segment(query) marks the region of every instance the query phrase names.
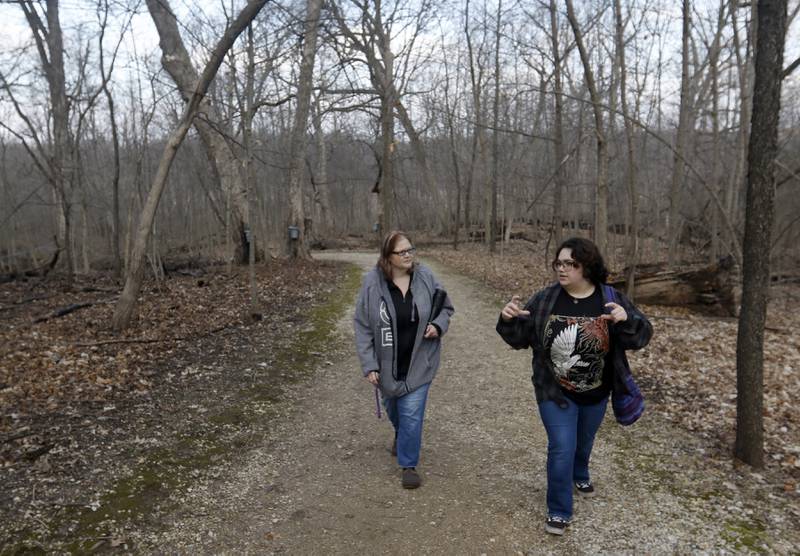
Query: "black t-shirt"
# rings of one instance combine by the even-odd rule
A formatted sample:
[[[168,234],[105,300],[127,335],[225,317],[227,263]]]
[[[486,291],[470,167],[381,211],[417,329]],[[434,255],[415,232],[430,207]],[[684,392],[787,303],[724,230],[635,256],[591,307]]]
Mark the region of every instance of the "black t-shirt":
[[[404,298],[402,291],[391,281],[387,281],[396,314],[397,345],[397,380],[405,380],[409,369],[411,357],[419,323],[418,315],[414,309],[413,297],[410,286]]]
[[[556,378],[564,394],[578,404],[595,404],[607,397],[610,391],[611,379],[610,373],[611,365],[606,361],[609,350],[609,338],[608,321],[599,318],[604,312],[601,288],[596,287],[594,293],[585,299],[572,298],[564,289],[560,292],[546,325],[544,334],[545,346],[549,351]]]

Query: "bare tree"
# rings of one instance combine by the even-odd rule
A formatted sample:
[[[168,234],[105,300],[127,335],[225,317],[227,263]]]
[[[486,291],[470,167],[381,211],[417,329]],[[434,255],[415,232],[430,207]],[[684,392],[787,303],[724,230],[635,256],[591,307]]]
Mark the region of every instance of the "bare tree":
[[[595,124],[595,134],[597,154],[596,188],[594,230],[594,240],[602,252],[607,252],[608,222],[608,149],[603,118],[603,104],[595,80],[594,73],[584,41],[582,32],[576,17],[572,0],[565,0],[567,9],[567,15],[574,34],[584,71],[585,82],[588,89],[593,109]]]
[[[314,63],[316,53],[318,29],[322,0],[307,0],[304,35],[301,64],[297,90],[297,105],[291,139],[289,178],[290,212],[290,224],[298,228],[300,237],[295,240],[289,239],[289,252],[293,258],[309,259],[310,255],[305,235],[305,213],[303,205],[303,189],[301,180],[305,167],[306,139],[312,87]]]
[[[484,75],[483,44],[476,50],[473,41],[469,14],[470,0],[465,1],[465,17],[464,32],[467,45],[470,80],[472,96],[473,124],[472,144],[465,199],[465,224],[468,230],[471,224],[470,212],[471,208],[471,198],[472,186],[475,181],[476,168],[477,162],[481,161],[481,166],[485,166],[486,158],[486,138],[482,91],[484,83]]]
[[[668,267],[675,265],[680,232],[679,218],[680,196],[685,175],[684,159],[688,134],[691,123],[691,114],[693,101],[690,89],[691,77],[689,73],[691,29],[691,5],[690,0],[683,0],[682,9],[682,34],[681,79],[679,118],[678,127],[676,133],[673,161],[673,170],[669,198],[669,207],[667,231],[668,253]]]
[[[553,141],[556,169],[554,178],[553,215],[554,242],[556,246],[561,244],[563,237],[563,192],[566,185],[563,111],[562,54],[559,44],[559,30],[556,5],[556,0],[549,0],[551,45],[554,69],[553,77],[554,89],[554,134]]]
[[[738,458],[754,467],[763,467],[763,348],[770,275],[770,252],[774,213],[775,177],[775,163],[777,156],[784,46],[787,20],[787,0],[759,0],[757,11],[757,29],[753,107],[749,145],[747,198],[743,258],[742,301],[737,340],[737,419],[735,453]]]
[[[5,125],[22,143],[52,187],[58,208],[58,241],[65,254],[68,281],[72,282],[75,265],[72,241],[72,221],[71,216],[72,194],[72,144],[69,126],[71,107],[67,94],[64,60],[64,48],[58,0],[47,0],[44,5],[44,22],[36,8],[42,4],[26,0],[21,0],[19,4],[25,16],[32,33],[49,92],[52,143],[49,147],[32,121],[23,111],[5,77],[0,73],[0,84],[5,89],[15,108],[16,113],[24,123],[33,145],[29,144],[21,134]]]
[[[628,220],[630,228],[627,232],[626,263],[626,292],[629,298],[633,299],[635,288],[634,280],[638,254],[638,191],[636,183],[636,165],[633,126],[628,105],[627,70],[624,31],[622,12],[620,0],[614,0],[615,29],[616,47],[620,77],[620,95],[621,107],[624,123],[627,151],[627,188],[629,199],[629,216]]]
[[[500,48],[502,0],[498,0],[496,13],[495,30],[494,69],[494,92],[492,116],[493,135],[492,152],[492,167],[491,178],[486,185],[485,196],[485,237],[490,254],[496,251],[496,236],[498,196],[500,139],[499,125],[500,93],[501,70],[500,61]]]
[[[380,113],[379,120],[381,140],[380,179],[374,192],[379,194],[379,219],[382,233],[392,227],[395,211],[394,171],[395,141],[395,116],[399,120],[409,138],[418,163],[422,171],[424,187],[434,200],[438,194],[429,170],[424,146],[402,101],[403,92],[397,70],[408,71],[408,58],[397,68],[397,56],[392,47],[392,36],[393,28],[407,11],[398,3],[385,10],[382,0],[367,0],[362,2],[351,0],[359,14],[357,24],[352,26],[346,21],[344,12],[336,2],[330,1],[329,7],[338,24],[339,29],[351,47],[361,54],[368,70],[372,89],[364,92],[377,95],[380,102]],[[408,56],[425,23],[425,17],[431,6],[430,0],[424,0],[415,8],[412,27],[408,30],[409,37],[405,55]],[[439,214],[437,218],[445,218]]]
[[[166,185],[172,163],[202,104],[209,86],[223,61],[225,55],[240,35],[261,10],[268,0],[250,0],[229,26],[214,48],[189,98],[176,128],[169,137],[141,214],[129,265],[126,274],[125,286],[115,309],[111,325],[115,331],[121,331],[129,325],[144,276],[144,259],[157,208]]]
[[[222,134],[218,132],[220,118],[214,105],[204,98],[202,111],[206,117],[194,119],[194,124],[201,138],[221,182],[221,187],[230,198],[233,211],[232,225],[229,232],[236,245],[236,260],[241,263],[247,263],[249,246],[246,231],[250,228],[250,224],[246,219],[248,214],[246,188],[241,171],[241,164]],[[180,33],[177,20],[168,0],[146,0],[148,9],[159,35],[159,42],[162,52],[162,65],[177,85],[183,99],[188,101],[200,76],[193,64]]]

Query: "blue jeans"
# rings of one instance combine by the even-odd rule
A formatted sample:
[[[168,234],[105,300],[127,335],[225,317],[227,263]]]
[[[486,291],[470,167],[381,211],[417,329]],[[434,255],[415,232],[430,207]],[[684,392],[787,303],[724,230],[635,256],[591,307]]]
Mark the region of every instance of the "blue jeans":
[[[539,404],[539,412],[548,436],[547,473],[547,501],[548,515],[571,519],[573,507],[573,481],[590,481],[588,465],[595,436],[603,420],[608,402],[608,398],[594,405],[580,405],[566,398],[567,408],[561,408],[555,401],[546,401]]]
[[[416,467],[419,460],[422,438],[422,431],[425,408],[430,382],[405,395],[394,398],[384,398],[384,404],[387,415],[394,428],[397,441],[397,462],[402,467]]]

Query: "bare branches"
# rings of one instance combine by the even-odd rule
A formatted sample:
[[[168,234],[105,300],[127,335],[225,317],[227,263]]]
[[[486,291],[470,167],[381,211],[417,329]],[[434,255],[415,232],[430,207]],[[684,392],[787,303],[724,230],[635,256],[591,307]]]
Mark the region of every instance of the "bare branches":
[[[800,65],[800,56],[790,64],[782,71],[781,75],[781,79],[785,79],[795,71]]]

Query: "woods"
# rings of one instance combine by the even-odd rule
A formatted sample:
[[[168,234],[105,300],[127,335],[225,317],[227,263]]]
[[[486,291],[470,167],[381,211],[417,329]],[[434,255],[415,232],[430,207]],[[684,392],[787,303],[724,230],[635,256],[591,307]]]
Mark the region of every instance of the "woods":
[[[431,230],[435,235],[484,237],[490,250],[515,223],[535,223],[556,240],[573,230],[586,230],[631,273],[638,257],[674,266],[731,255],[741,263],[746,204],[747,156],[755,62],[756,12],[728,2],[683,3],[679,19],[657,2],[612,2],[607,5],[572,1],[536,6],[471,1],[450,6],[405,2],[329,2],[315,23],[313,7],[298,1],[264,11],[224,56],[169,180],[169,201],[155,218],[149,256],[154,269],[163,254],[179,248],[200,257],[246,263],[252,246],[255,261],[288,253],[304,255],[313,242],[353,234],[364,237],[392,227]],[[88,7],[96,17],[74,32],[75,13],[55,2],[2,6],[28,35],[4,45],[2,69],[4,227],[2,264],[5,272],[29,270],[58,250],[70,275],[96,268],[130,266],[136,229],[161,150],[201,75],[198,62],[213,55],[214,31],[233,24],[233,13],[209,13],[190,30],[167,2],[128,7],[101,3]],[[793,104],[798,89],[791,62],[784,70],[783,137],[775,166],[779,183],[772,252],[785,271],[797,266],[796,174],[792,160],[797,150]],[[798,7],[791,5],[785,26],[790,37]],[[62,43],[62,11],[70,21],[68,41]],[[301,230],[298,242],[289,239],[287,225]],[[43,79],[24,69],[34,63]]]
[[[218,3],[159,0],[0,0],[0,450],[0,467],[9,490],[0,507],[32,531],[70,540],[55,552],[121,547],[123,534],[108,535],[95,511],[103,506],[107,522],[129,523],[192,488],[197,477],[256,446],[278,420],[290,418],[310,376],[335,381],[351,371],[338,335],[361,275],[353,264],[373,264],[382,235],[392,229],[407,230],[423,259],[439,264],[474,307],[458,307],[453,326],[460,348],[449,386],[468,384],[490,397],[467,408],[453,389],[451,419],[467,410],[462,452],[486,440],[514,444],[489,408],[508,403],[508,354],[489,341],[496,299],[529,295],[551,281],[553,248],[571,235],[593,238],[612,272],[609,281],[653,318],[654,342],[632,365],[652,420],[598,452],[622,478],[616,490],[636,489],[651,530],[667,515],[646,505],[651,489],[664,482],[694,498],[675,512],[715,521],[714,539],[732,538],[729,550],[798,551],[788,525],[800,515],[800,429],[793,399],[800,373],[796,330],[800,308],[800,0],[538,0],[240,0]],[[334,408],[358,423],[375,405],[343,390],[302,407],[326,425]],[[764,491],[763,508],[780,499],[793,510],[743,525],[701,513],[711,507],[732,514],[755,491]],[[346,465],[375,453],[328,433],[305,447]],[[284,501],[292,528],[329,532],[317,517]],[[268,516],[263,540],[274,541],[283,518],[258,507],[251,514]],[[652,544],[676,552],[728,550],[713,544]],[[288,492],[276,479],[255,498]],[[637,544],[600,545],[597,551],[634,551]],[[539,494],[513,477],[505,490]],[[646,445],[646,458],[627,460],[631,445]],[[45,550],[32,535],[14,546]],[[779,523],[784,538],[770,545],[771,526]],[[687,479],[676,461],[696,465]],[[14,526],[0,526],[0,546]],[[270,542],[244,551],[272,552]]]
[[[158,1],[65,3],[29,0],[0,4],[0,13],[11,31],[0,42],[0,272],[3,282],[59,276],[66,291],[97,273],[111,273],[121,290],[107,328],[119,333],[132,326],[145,280],[163,281],[169,259],[193,265],[224,264],[229,275],[239,266],[250,265],[250,315],[260,315],[255,267],[281,258],[311,260],[313,248],[375,245],[382,233],[397,227],[415,231],[428,243],[479,243],[491,264],[500,264],[515,239],[542,246],[537,257],[570,235],[590,235],[606,254],[618,285],[645,303],[693,307],[739,318],[736,457],[756,467],[764,466],[762,423],[764,329],[771,287],[800,280],[800,168],[797,1],[762,0],[756,3],[646,0],[516,2],[479,0],[445,3],[405,0],[254,0],[211,7]]]

